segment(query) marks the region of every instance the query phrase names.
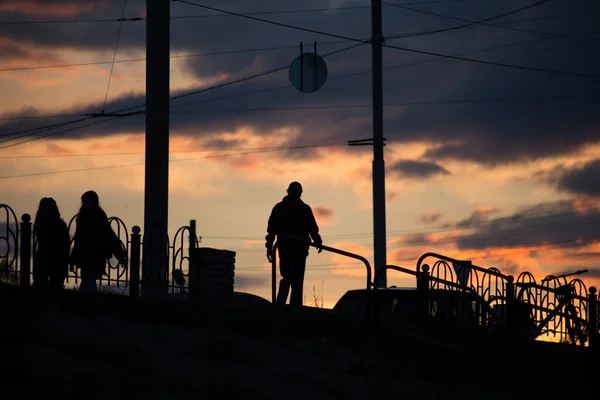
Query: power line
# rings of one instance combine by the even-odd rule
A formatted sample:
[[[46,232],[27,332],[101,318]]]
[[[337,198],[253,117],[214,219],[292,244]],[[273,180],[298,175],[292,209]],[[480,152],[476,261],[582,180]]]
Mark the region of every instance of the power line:
[[[12,147],[19,145],[46,138],[58,135],[64,133],[87,127],[114,120],[120,117],[110,117],[112,118],[101,119],[86,125],[79,126],[64,130],[37,137],[32,138],[15,143],[10,144],[0,147],[0,150],[7,148]],[[90,118],[74,121],[69,121],[72,123],[93,119],[91,116]],[[0,142],[0,144],[7,142],[5,140],[4,142]],[[34,134],[30,134],[26,136],[31,136]],[[55,128],[47,129],[45,130],[50,130]],[[15,138],[11,140],[16,140]]]
[[[465,99],[449,100],[427,101],[399,102],[394,102],[386,103],[383,105],[387,107],[404,106],[419,106],[442,105],[474,103],[518,102],[520,101],[565,99],[586,98],[600,96],[600,92],[595,93],[589,93],[578,95],[556,95],[495,98]],[[183,111],[172,111],[171,114],[218,113],[245,112],[280,111],[310,111],[324,109],[368,108],[373,106],[370,104],[352,104],[348,105],[331,105],[309,106],[287,107],[273,107],[229,109],[211,109]]]
[[[518,13],[527,10],[551,1],[552,0],[541,0],[539,1],[525,6],[502,14],[476,21],[471,21],[466,24],[458,26],[442,29],[427,31],[419,33],[415,33],[402,35],[398,35],[389,37],[391,39],[402,38],[406,38],[426,35],[444,32],[466,28],[471,26],[480,24],[497,19]],[[394,3],[384,2],[385,4],[396,7],[401,8],[405,8],[413,11],[412,9]]]
[[[173,100],[193,95],[228,86],[234,84],[246,81],[280,71],[289,67],[285,66],[283,67],[277,68],[235,80],[226,82],[206,88],[201,89],[175,96],[170,97],[170,100]],[[77,128],[50,134],[31,139],[2,147],[0,147],[0,150],[17,145],[52,136],[77,129]],[[72,121],[28,130],[28,131],[49,130],[57,126],[66,125],[86,120],[87,119],[79,119],[81,120]],[[322,56],[324,57],[343,52],[362,45],[364,43],[358,43],[353,45],[333,51]],[[139,105],[122,109],[115,112],[118,113],[133,110],[144,107],[146,105]],[[5,134],[3,136],[11,136],[23,133],[22,131]],[[88,117],[88,119],[94,118],[93,115],[92,117]]]
[[[337,143],[313,145],[304,145],[280,147],[262,148],[258,148],[251,150],[230,154],[210,155],[199,157],[181,159],[169,160],[169,163],[176,162],[191,161],[204,159],[223,158],[238,156],[242,156],[261,153],[282,151],[291,150],[299,150],[317,148],[339,146],[344,146],[347,144],[345,143]],[[15,175],[4,176],[0,176],[0,179],[20,178],[25,177],[40,176],[60,174],[64,173],[83,172],[108,169],[141,166],[145,165],[145,161],[139,163],[125,164],[84,168],[71,170],[53,171]],[[100,120],[95,123],[103,122],[107,120]],[[93,125],[94,123],[86,125],[86,126]],[[0,147],[1,149],[10,146]]]
[[[475,260],[487,260],[502,257],[508,257],[512,256],[532,253],[538,251],[549,251],[559,249],[588,246],[596,242],[599,237],[590,237],[582,241],[579,239],[557,242],[557,243],[538,246],[534,249],[530,249],[525,251],[509,252],[504,251],[490,252],[483,256],[473,254],[472,256],[465,256],[461,254],[454,256],[462,259]],[[349,262],[345,263],[312,264],[307,265],[307,271],[330,271],[352,269],[365,269],[364,264],[357,262]],[[270,273],[270,268],[267,269],[263,266],[239,266],[239,270],[245,272],[261,272]],[[413,258],[402,258],[389,260],[389,263],[406,262],[416,262],[418,257]],[[240,249],[239,252],[245,251],[247,249]]]
[[[254,52],[259,52],[292,49],[298,49],[298,44],[293,45],[277,46],[223,51],[200,53],[194,53],[170,56],[170,59],[174,59],[196,57],[202,57],[224,55],[245,53]],[[114,61],[99,61],[95,62],[86,62],[78,63],[60,64],[40,66],[24,67],[15,67],[0,69],[0,72],[23,71],[41,69],[46,69],[89,66],[96,65],[110,64]],[[125,63],[146,61],[146,58],[138,58],[134,59],[115,60],[114,63]],[[350,40],[338,40],[336,41],[320,42],[319,46],[344,43],[348,43]]]
[[[48,130],[65,126],[73,124],[79,122],[87,120],[89,118],[81,118],[81,119],[64,122],[40,127],[32,128],[27,129],[3,134],[0,134],[0,138],[8,137],[13,136],[19,135],[25,133],[40,133],[37,131],[44,130]],[[4,143],[5,141],[0,142],[0,143]]]
[[[385,2],[385,4],[395,7],[407,10],[450,20],[463,22],[467,22],[467,24],[455,27],[432,31],[421,34],[414,34],[398,35],[390,37],[390,39],[406,38],[410,37],[419,36],[426,34],[442,32],[470,27],[477,25],[492,27],[507,30],[552,37],[561,38],[565,38],[592,41],[600,41],[600,39],[594,38],[579,37],[568,35],[528,30],[495,24],[490,24],[485,22],[508,15],[506,14],[482,20],[475,21],[461,18],[453,17],[424,10],[404,6],[397,4]]]
[[[481,60],[464,57],[460,56],[448,55],[429,51],[419,50],[409,48],[383,44],[384,47],[420,54],[430,55],[447,59],[451,59],[476,63],[503,67],[524,70],[554,74],[599,79],[600,75],[571,72],[524,66],[504,63]]]
[[[475,229],[484,228],[503,221],[512,222],[525,222],[529,223],[539,221],[543,222],[545,218],[552,217],[572,217],[575,210],[569,209],[565,207],[564,211],[554,212],[543,212],[531,213],[527,215],[527,219],[523,221],[514,216],[502,217],[487,221],[482,221],[465,226],[454,225],[446,227],[430,228],[415,230],[388,231],[389,235],[402,234],[396,239],[416,233],[439,234],[451,230],[465,231]],[[515,228],[487,234],[476,234],[451,237],[435,242],[431,242],[426,240],[418,241],[413,241],[407,244],[398,244],[393,247],[409,247],[427,245],[436,245],[453,243],[464,238],[476,240],[480,240],[500,237],[517,234],[536,229],[561,226],[572,222],[563,220],[529,226],[523,226]],[[348,240],[365,239],[372,239],[372,233],[357,234],[327,235],[328,240],[332,239],[337,240],[344,239]],[[262,240],[262,237],[213,236],[202,235],[203,239],[238,240]],[[372,247],[372,242],[370,245],[359,243],[361,246]],[[588,210],[596,210],[593,206]]]
[[[194,101],[176,105],[172,105],[169,107],[178,107],[222,100],[256,94],[260,94],[273,91],[289,88],[289,85],[281,85],[273,87],[228,95],[214,97],[207,99]],[[506,48],[521,44],[538,42],[552,39],[550,38],[544,38],[538,38],[489,47],[482,49],[455,54],[452,56],[461,56],[480,53],[500,49]],[[444,57],[440,55],[430,59],[398,64],[382,68],[385,71],[394,69],[440,61],[444,59]],[[371,73],[370,69],[361,71],[328,78],[329,81],[354,77]]]
[[[0,21],[0,25],[20,25],[47,24],[70,23],[95,23],[118,22],[140,21],[145,20],[145,18],[138,17],[134,18],[104,19],[89,19],[67,20],[41,20],[35,21],[31,20],[25,21]]]
[[[198,94],[206,92],[212,90],[232,85],[238,83],[244,82],[252,79],[264,76],[284,70],[290,67],[286,65],[281,67],[276,68],[260,73],[248,76],[235,80],[226,82],[206,88],[189,92],[184,94],[171,97],[170,100],[174,100]],[[340,53],[355,48],[364,44],[366,42],[362,42],[340,49],[327,53],[320,57],[325,57]],[[172,105],[169,107],[175,107],[190,104],[188,103],[184,104],[176,105]]]
[[[145,17],[137,17],[133,18],[105,19],[89,19],[65,20],[11,21],[0,21],[0,25],[14,25],[37,24],[81,23],[95,23],[141,21],[146,21]],[[245,15],[266,15],[287,14],[334,11],[347,10],[353,10],[370,8],[370,6],[347,6],[343,7],[318,8],[310,9],[304,9],[257,12],[245,13]],[[173,19],[212,18],[213,17],[231,17],[231,15],[221,14],[204,14],[202,15],[176,16],[169,17]],[[427,1],[422,1],[406,3],[404,4],[411,5],[432,4],[464,1],[466,0],[431,0]]]
[[[385,70],[389,70],[397,68],[437,61],[446,58],[454,58],[465,55],[472,54],[503,48],[510,47],[516,44],[523,43],[530,43],[544,40],[548,40],[548,38],[536,38],[538,39],[529,40],[517,43],[506,44],[487,48],[474,51],[461,53],[456,55],[449,56],[432,53],[436,58],[392,66],[383,68]],[[283,85],[264,89],[230,95],[223,96],[197,101],[185,103],[177,105],[171,105],[171,107],[175,107],[208,102],[254,94],[278,90],[289,87],[289,85]],[[370,73],[370,70],[330,78],[329,80],[341,79],[360,75]],[[120,112],[137,109],[138,108],[144,107],[144,105],[139,105],[116,111]],[[211,88],[206,88],[199,91],[192,92],[195,94],[211,90]],[[351,47],[338,50],[333,53],[335,53],[347,50],[356,46],[351,46]],[[251,76],[244,79],[235,81],[238,82],[245,80],[252,79]],[[282,69],[284,68],[267,71],[271,73]],[[252,77],[261,76],[264,74],[258,74]],[[215,87],[223,87],[224,83]],[[6,134],[3,136],[11,135],[13,134]],[[43,129],[43,127],[38,129]]]
[[[358,39],[352,38],[346,36],[334,34],[288,24],[278,22],[255,17],[251,16],[247,14],[241,14],[199,4],[184,0],[173,0],[183,3],[194,6],[219,12],[230,15],[265,23],[288,28],[312,33],[320,35],[328,36],[340,39],[351,40],[349,41],[359,42],[365,44],[370,42]],[[550,0],[543,0],[548,1]]]
[[[115,47],[109,75],[107,87],[103,105],[101,113],[104,114],[108,97],[110,86],[112,76],[114,68],[115,61],[118,49],[121,34],[122,24],[122,20],[119,24]],[[121,16],[121,19],[123,19],[125,12],[126,8],[127,0],[123,0],[123,4]]]

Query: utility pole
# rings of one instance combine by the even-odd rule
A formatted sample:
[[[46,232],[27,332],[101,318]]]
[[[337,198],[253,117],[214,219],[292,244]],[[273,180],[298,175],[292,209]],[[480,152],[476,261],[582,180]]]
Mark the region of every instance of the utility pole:
[[[374,261],[376,274],[380,271],[380,276],[375,284],[379,287],[387,287],[386,266],[386,213],[384,148],[383,125],[383,99],[382,46],[383,42],[382,27],[382,0],[371,0],[372,32],[371,42],[372,48],[372,96],[373,118],[373,147],[374,155],[372,167],[373,181],[373,205],[374,227]]]
[[[166,297],[168,293],[168,186],[169,168],[169,107],[170,85],[170,0],[146,0],[146,122],[145,159],[144,225],[142,251],[142,296],[158,298]]]

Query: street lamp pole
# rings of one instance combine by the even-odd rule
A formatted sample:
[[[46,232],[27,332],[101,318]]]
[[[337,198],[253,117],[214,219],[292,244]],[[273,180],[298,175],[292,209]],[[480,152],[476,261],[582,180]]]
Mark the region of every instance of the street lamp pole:
[[[374,228],[374,255],[375,273],[380,276],[375,283],[377,287],[387,287],[386,266],[386,213],[384,148],[383,125],[383,94],[382,49],[383,40],[382,29],[382,0],[371,0],[372,32],[371,38],[372,54],[372,96],[373,118],[373,149],[374,155],[372,167],[373,181],[373,206]]]
[[[146,22],[146,111],[144,220],[142,264],[142,297],[165,298],[168,293],[168,188],[169,166],[169,119],[170,73],[170,0],[146,0],[147,17]]]

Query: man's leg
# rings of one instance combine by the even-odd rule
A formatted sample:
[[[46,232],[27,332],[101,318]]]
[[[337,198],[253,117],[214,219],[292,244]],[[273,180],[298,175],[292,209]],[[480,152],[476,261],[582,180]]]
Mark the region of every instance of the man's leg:
[[[296,306],[303,306],[303,284],[305,272],[306,262],[306,258],[298,258],[293,260],[292,265],[292,272],[291,293],[290,304]]]
[[[279,290],[277,294],[277,298],[276,303],[279,305],[285,305],[289,294],[291,282],[291,273],[294,272],[290,270],[291,263],[289,258],[280,258],[280,273],[282,277],[279,284]]]

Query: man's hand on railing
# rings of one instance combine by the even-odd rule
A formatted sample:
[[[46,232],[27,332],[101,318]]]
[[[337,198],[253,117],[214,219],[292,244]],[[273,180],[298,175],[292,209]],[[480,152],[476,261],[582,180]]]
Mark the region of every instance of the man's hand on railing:
[[[322,241],[320,241],[316,242],[318,241],[314,242],[315,245],[318,251],[318,253],[321,253],[323,249],[322,249],[321,245],[322,247]]]

